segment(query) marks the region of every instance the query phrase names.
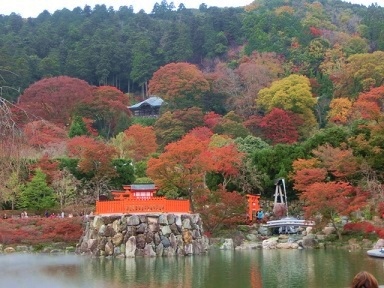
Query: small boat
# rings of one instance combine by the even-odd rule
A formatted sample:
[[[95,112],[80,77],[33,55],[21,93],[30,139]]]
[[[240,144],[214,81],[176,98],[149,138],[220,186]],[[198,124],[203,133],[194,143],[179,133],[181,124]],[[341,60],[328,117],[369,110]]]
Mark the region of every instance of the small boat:
[[[384,258],[384,248],[379,248],[381,249],[372,249],[367,251],[367,253],[368,255],[373,257]]]

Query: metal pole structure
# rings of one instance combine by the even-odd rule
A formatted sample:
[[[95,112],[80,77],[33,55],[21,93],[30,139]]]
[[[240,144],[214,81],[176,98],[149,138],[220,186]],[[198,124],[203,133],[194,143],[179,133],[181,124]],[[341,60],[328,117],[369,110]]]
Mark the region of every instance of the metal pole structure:
[[[287,218],[288,216],[288,204],[286,190],[285,184],[285,180],[283,177],[282,179],[284,194],[286,208]]]

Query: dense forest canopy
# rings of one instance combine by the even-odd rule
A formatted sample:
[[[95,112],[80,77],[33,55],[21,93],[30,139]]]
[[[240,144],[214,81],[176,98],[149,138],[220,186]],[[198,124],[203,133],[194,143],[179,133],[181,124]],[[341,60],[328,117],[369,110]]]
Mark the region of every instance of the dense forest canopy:
[[[367,7],[336,0],[256,0],[245,7],[217,8],[201,4],[199,9],[188,9],[182,5],[176,7],[165,0],[154,5],[152,13],[134,13],[132,7],[121,7],[116,11],[103,5],[92,7],[59,10],[51,14],[44,10],[37,18],[24,19],[17,14],[0,15],[0,146],[0,201],[4,207],[28,207],[28,197],[35,197],[29,183],[38,184],[48,191],[52,190],[61,206],[83,203],[93,203],[97,197],[125,184],[153,181],[161,188],[160,193],[169,197],[188,197],[196,205],[220,198],[217,192],[262,193],[263,197],[271,198],[275,178],[286,177],[290,198],[298,198],[317,205],[318,200],[312,191],[340,191],[337,198],[350,197],[356,210],[366,206],[378,210],[376,203],[384,203],[383,103],[384,95],[384,8],[377,5]],[[158,118],[134,117],[127,107],[154,94],[165,99]],[[350,211],[345,207],[339,213]]]
[[[0,67],[2,71],[1,85],[3,89],[3,95],[14,100],[18,92],[6,87],[12,87],[23,90],[33,83],[45,77],[65,75],[85,80],[92,85],[109,85],[114,86],[125,92],[138,92],[159,68],[170,62],[187,62],[198,65],[205,69],[211,69],[216,61],[232,61],[235,66],[234,52],[244,44],[243,51],[248,55],[255,51],[262,52],[275,52],[284,57],[297,69],[307,74],[317,74],[325,50],[337,43],[342,45],[342,50],[346,56],[353,54],[384,49],[383,36],[383,8],[373,5],[366,7],[336,0],[308,1],[268,1],[256,0],[244,8],[225,8],[211,7],[201,4],[199,9],[188,9],[181,5],[177,7],[164,1],[155,4],[151,13],[147,14],[142,11],[134,13],[132,7],[122,6],[116,11],[103,5],[79,7],[71,11],[67,9],[58,10],[52,14],[44,10],[38,17],[25,19],[16,14],[0,15]]]

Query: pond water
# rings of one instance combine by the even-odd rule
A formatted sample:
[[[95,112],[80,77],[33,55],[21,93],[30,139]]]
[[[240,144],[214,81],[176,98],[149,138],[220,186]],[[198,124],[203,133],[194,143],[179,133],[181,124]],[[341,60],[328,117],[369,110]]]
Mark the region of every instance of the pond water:
[[[154,258],[119,259],[91,258],[87,256],[65,255],[38,255],[22,254],[0,255],[0,287],[27,287],[50,288],[72,287],[87,288],[109,287],[113,288],[128,287],[134,288],[155,287],[179,288],[238,287],[244,288],[307,287],[313,288],[322,287],[334,288],[347,287],[356,273],[362,270],[368,271],[375,275],[380,284],[384,285],[384,259],[371,258],[367,256],[365,251],[350,251],[339,249],[322,249],[320,250],[259,250],[237,251],[222,251],[212,250],[206,255],[186,257]]]

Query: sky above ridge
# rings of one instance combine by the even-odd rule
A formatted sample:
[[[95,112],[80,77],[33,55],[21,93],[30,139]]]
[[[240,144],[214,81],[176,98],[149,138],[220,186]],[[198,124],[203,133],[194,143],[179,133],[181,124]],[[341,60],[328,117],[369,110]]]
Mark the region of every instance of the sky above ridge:
[[[156,2],[161,4],[161,0],[83,0],[67,0],[63,1],[53,0],[19,0],[15,1],[1,0],[0,7],[0,14],[7,15],[11,14],[13,12],[20,15],[25,18],[32,17],[36,17],[45,10],[48,10],[51,14],[58,10],[65,8],[72,10],[77,7],[84,8],[85,4],[93,7],[98,4],[104,4],[108,7],[112,6],[116,10],[118,10],[120,6],[128,6],[132,5],[135,13],[139,12],[142,8],[147,13],[151,13],[153,7]],[[186,8],[198,8],[201,3],[205,3],[208,7],[212,6],[223,7],[235,7],[244,6],[249,4],[253,1],[251,0],[181,0],[170,0],[166,1],[169,3],[173,2],[176,8],[182,2]],[[380,6],[384,6],[384,0],[348,0],[347,2],[368,6],[373,3],[376,3]]]

